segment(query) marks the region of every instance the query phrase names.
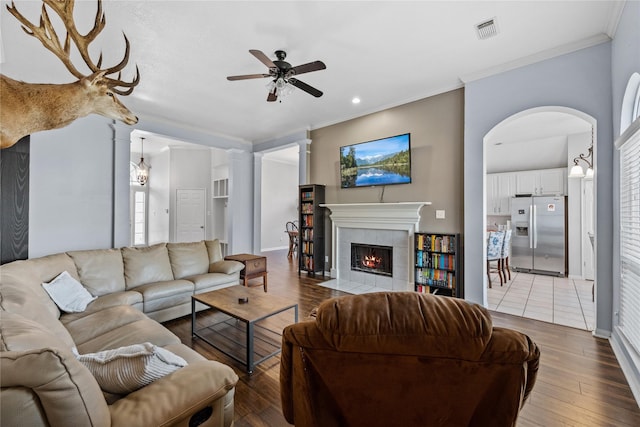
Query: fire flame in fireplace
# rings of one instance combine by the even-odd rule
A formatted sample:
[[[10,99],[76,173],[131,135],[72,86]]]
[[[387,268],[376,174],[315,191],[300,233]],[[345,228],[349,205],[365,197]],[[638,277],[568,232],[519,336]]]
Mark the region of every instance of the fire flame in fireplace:
[[[382,262],[382,257],[378,257],[374,255],[365,255],[363,258],[362,262],[363,266],[364,266],[368,268],[378,268]]]

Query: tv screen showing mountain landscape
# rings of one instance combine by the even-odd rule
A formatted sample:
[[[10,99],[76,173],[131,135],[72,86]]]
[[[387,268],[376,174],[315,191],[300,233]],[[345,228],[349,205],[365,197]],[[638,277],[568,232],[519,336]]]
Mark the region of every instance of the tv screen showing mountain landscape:
[[[341,188],[411,183],[410,142],[410,134],[408,133],[382,139],[345,146],[340,148],[340,168]]]

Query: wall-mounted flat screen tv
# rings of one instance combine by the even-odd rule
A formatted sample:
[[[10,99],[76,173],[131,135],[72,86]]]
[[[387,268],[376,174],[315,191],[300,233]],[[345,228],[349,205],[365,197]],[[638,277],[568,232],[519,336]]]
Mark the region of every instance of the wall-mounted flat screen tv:
[[[411,168],[410,133],[345,146],[340,148],[340,170],[341,188],[346,188],[411,183]]]

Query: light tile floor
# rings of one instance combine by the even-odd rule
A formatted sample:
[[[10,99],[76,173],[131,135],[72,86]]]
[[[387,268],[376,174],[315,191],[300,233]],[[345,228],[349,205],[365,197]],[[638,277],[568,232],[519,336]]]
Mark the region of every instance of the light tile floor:
[[[592,300],[592,289],[593,281],[580,280],[517,272],[511,272],[511,279],[501,287],[497,273],[492,275],[492,288],[487,289],[488,301],[488,309],[500,312],[572,327],[589,330],[594,330],[594,318],[595,304]]]
[[[492,288],[488,289],[488,308],[495,311],[572,327],[588,330],[594,330],[594,316],[595,304],[592,300],[592,289],[593,281],[581,280],[517,272],[511,272],[511,280],[500,287],[497,273],[492,274]],[[333,279],[325,282],[318,283],[318,285],[354,294],[360,294],[385,290],[358,283]]]
[[[387,291],[387,289],[384,289],[373,286],[355,282],[339,279],[332,279],[325,282],[316,283],[317,285],[329,288],[334,289],[353,294],[359,294],[375,292],[382,291]]]

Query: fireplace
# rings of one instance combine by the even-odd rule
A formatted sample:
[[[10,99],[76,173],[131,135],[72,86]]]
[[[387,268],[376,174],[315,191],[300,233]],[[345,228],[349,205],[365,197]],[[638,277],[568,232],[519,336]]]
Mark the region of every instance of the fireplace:
[[[432,204],[428,202],[394,202],[392,203],[366,203],[326,204],[322,205],[331,211],[332,230],[331,243],[332,252],[331,277],[335,279],[334,287],[352,293],[358,293],[374,291],[414,291],[413,281],[414,235],[419,225],[422,207]],[[388,258],[393,271],[392,275],[371,274],[367,271],[356,271],[351,268],[351,243],[364,243],[372,245],[385,245],[393,248],[393,253]]]
[[[385,276],[392,277],[393,263],[393,247],[358,243],[351,242],[351,270],[360,271]]]

